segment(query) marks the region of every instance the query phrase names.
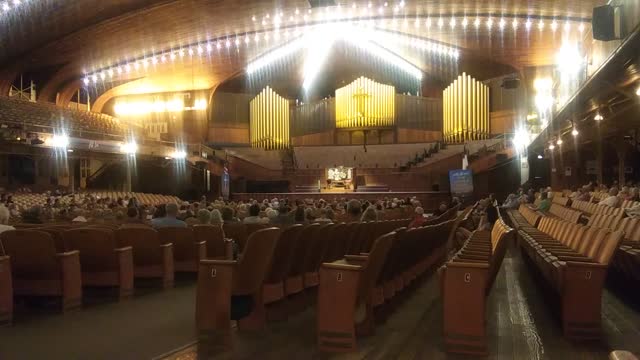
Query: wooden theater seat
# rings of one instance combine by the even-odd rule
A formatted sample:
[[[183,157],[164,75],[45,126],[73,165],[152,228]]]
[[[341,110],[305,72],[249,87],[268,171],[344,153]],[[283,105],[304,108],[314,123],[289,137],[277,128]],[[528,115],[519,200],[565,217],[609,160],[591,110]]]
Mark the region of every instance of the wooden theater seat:
[[[623,237],[622,231],[580,225],[557,219],[550,218],[542,220],[538,229],[519,230],[520,245],[529,262],[549,286],[561,314],[564,334],[567,338],[578,339],[591,339],[600,337],[601,329],[601,297],[608,266]]]
[[[247,239],[248,233],[247,235],[247,230],[245,225],[241,223],[223,223],[223,230],[225,237],[231,239],[235,241],[238,247],[239,253],[243,252]]]
[[[318,345],[321,350],[339,352],[356,350],[356,327],[360,327],[366,332],[372,331],[373,319],[373,308],[371,296],[377,279],[396,233],[389,233],[378,238],[374,243],[370,253],[366,256],[347,256],[344,260],[322,264],[320,271],[320,282],[318,292],[317,317]]]
[[[13,316],[13,291],[11,267],[10,258],[7,256],[2,256],[2,251],[0,251],[0,326],[11,324]]]
[[[506,250],[508,240],[515,232],[500,218],[494,225],[492,231],[480,230],[474,231],[464,245],[452,259],[439,269],[442,296],[443,300],[444,333],[446,352],[479,355],[484,355],[488,354],[486,307],[486,299],[498,272]]]
[[[239,323],[240,328],[245,329],[259,329],[263,328],[267,319],[268,312],[267,305],[272,304],[284,299],[286,297],[285,284],[286,277],[288,273],[293,260],[293,253],[295,248],[295,244],[298,240],[304,226],[299,224],[290,226],[282,231],[277,241],[273,254],[271,263],[267,270],[262,287],[262,291],[257,294],[256,299],[255,308],[249,317],[242,319]],[[279,310],[276,317],[281,318],[287,314]]]
[[[196,326],[200,335],[222,340],[225,346],[231,347],[231,320],[239,320],[252,316],[252,312],[256,311],[256,304],[260,301],[263,288],[263,282],[268,271],[280,232],[279,228],[267,228],[255,232],[247,240],[245,250],[237,261],[223,260],[200,260],[196,298]]]
[[[172,248],[174,260],[174,270],[177,272],[192,272],[194,273],[198,271],[198,265],[199,261],[206,258],[206,242],[202,241],[196,242],[192,228],[176,227],[165,227],[157,230],[160,243],[165,244],[173,244]]]
[[[80,306],[82,301],[82,294],[80,260],[78,251],[73,251],[61,253],[57,252],[54,241],[50,234],[34,230],[11,230],[0,233],[0,240],[5,253],[10,256],[13,287],[13,294],[20,296],[49,296],[60,297],[63,310]]]
[[[119,247],[132,247],[133,251],[134,274],[134,278],[160,278],[164,288],[173,287],[174,281],[174,269],[173,244],[162,244],[159,239],[157,231],[147,226],[141,225],[125,225],[115,231],[115,236]]]
[[[118,247],[113,231],[94,228],[69,229],[63,233],[66,249],[79,251],[83,286],[111,286],[119,288],[119,297],[122,298],[133,294],[133,252],[131,247]]]
[[[304,282],[305,268],[308,250],[314,240],[320,226],[319,224],[312,224],[306,226],[302,229],[297,241],[295,243],[293,253],[293,257],[285,282],[285,291],[287,295],[291,295],[299,293],[305,289]]]
[[[204,225],[200,224],[192,226],[196,243],[206,241],[206,259],[231,259],[229,251],[225,243],[224,237],[224,233],[221,226],[213,225]]]
[[[318,227],[311,238],[307,240],[307,250],[304,258],[303,273],[303,283],[305,289],[317,286],[319,283],[319,278],[318,271],[328,244],[328,237],[330,237],[330,232],[334,224],[323,224]]]

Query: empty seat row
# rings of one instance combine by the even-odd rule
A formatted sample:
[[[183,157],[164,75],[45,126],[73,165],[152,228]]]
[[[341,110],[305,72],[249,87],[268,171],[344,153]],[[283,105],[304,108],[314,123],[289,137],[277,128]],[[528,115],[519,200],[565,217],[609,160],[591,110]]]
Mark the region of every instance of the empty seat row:
[[[577,200],[573,200],[571,204],[571,207],[584,213],[587,215],[595,214],[599,206],[595,203],[593,203],[589,201]]]
[[[230,252],[224,241],[221,228],[213,225],[197,225],[192,228],[166,228],[155,230],[144,225],[126,225],[115,230],[108,226],[88,226],[80,228],[71,228],[59,225],[25,230],[21,229],[3,232],[0,236],[1,255],[5,255],[2,268],[11,268],[12,287],[11,292],[18,296],[52,296],[61,298],[62,310],[81,306],[82,286],[118,288],[118,298],[128,297],[133,293],[134,279],[150,278],[159,279],[165,288],[173,286],[174,272],[197,272],[198,261],[207,257],[222,259],[227,258]],[[0,315],[2,307],[0,299]],[[7,276],[5,271],[1,276]]]
[[[582,225],[550,217],[545,217],[540,220],[537,229],[530,228],[518,230],[519,243],[530,264],[539,275],[561,315],[564,335],[569,338],[599,338],[601,329],[601,297],[608,266],[622,239],[623,232]]]
[[[447,352],[480,355],[486,355],[488,352],[486,306],[486,299],[498,272],[506,251],[509,240],[515,233],[500,217],[495,223],[491,231],[483,230],[477,230],[472,233],[462,248],[445,264],[439,270],[443,307],[445,345]]]
[[[278,307],[286,306],[286,300],[306,291],[316,288],[320,282],[318,272],[322,263],[340,259],[351,252],[357,253],[370,252],[374,245],[374,241],[380,234],[408,224],[409,219],[402,219],[363,223],[354,223],[295,225],[282,229],[271,227],[245,229],[243,234],[248,234],[238,259],[230,261],[220,260],[200,260],[196,300],[196,323],[199,333],[204,336],[217,334],[226,346],[230,346],[231,320],[238,320],[239,329],[258,329],[264,326],[269,314]],[[234,224],[233,229],[240,232],[239,227],[248,225]],[[286,316],[288,311],[285,311],[278,316]]]
[[[627,200],[623,200],[623,201],[620,206],[620,207],[624,209],[628,208],[632,208],[637,206],[640,205],[640,201]]]
[[[518,231],[521,227],[537,227],[540,218],[544,216],[539,212],[532,209],[525,204],[521,204],[518,210],[511,210],[507,212],[509,218],[512,226]]]
[[[344,259],[323,264],[320,270],[320,286],[318,290],[317,321],[317,337],[318,345],[321,350],[335,352],[354,351],[357,347],[356,343],[357,335],[369,335],[373,333],[375,326],[373,309],[389,305],[393,299],[429,269],[442,263],[446,258],[454,227],[460,222],[460,218],[453,217],[440,223],[407,230],[403,227],[377,238],[370,252],[357,255],[347,255]]]
[[[551,198],[553,204],[557,204],[566,207],[570,205],[571,199],[567,197],[563,197],[563,193],[559,192],[557,192],[553,194],[555,195]]]
[[[549,213],[554,216],[572,223],[578,223],[582,215],[582,212],[577,210],[571,209],[554,203],[550,206]]]

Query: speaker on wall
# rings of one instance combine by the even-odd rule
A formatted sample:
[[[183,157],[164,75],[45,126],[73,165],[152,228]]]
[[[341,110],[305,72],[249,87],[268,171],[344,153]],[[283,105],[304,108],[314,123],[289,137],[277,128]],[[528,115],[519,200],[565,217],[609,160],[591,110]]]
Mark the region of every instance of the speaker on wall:
[[[616,35],[616,12],[614,7],[610,5],[603,5],[605,6],[594,7],[592,15],[592,27],[593,37],[595,40],[608,41],[618,39]]]

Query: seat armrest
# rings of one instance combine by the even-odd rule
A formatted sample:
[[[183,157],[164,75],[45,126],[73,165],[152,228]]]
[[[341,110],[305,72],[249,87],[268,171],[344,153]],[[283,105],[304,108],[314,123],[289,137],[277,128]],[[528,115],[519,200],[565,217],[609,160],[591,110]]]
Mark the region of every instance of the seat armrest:
[[[56,257],[61,259],[77,256],[79,257],[79,251],[77,250],[67,252],[59,253],[56,254]]]
[[[125,252],[132,251],[132,247],[130,246],[126,246],[128,247],[116,248],[113,250],[117,253],[120,253]]]
[[[337,270],[352,271],[360,271],[362,268],[362,266],[356,265],[347,264],[327,263],[323,263],[321,267],[331,269]]]
[[[56,254],[56,258],[58,259],[60,272],[60,278],[62,285],[62,293],[63,309],[79,306],[81,303],[82,297],[81,274],[79,251],[75,250]]]
[[[345,255],[344,258],[346,262],[351,263],[354,265],[362,266],[366,264],[368,260],[368,256],[354,255]]]
[[[475,263],[460,261],[458,262],[449,262],[445,265],[448,267],[466,267],[479,268],[488,269],[489,267],[488,263]]]
[[[196,252],[196,255],[198,260],[207,258],[206,257],[206,254],[207,250],[206,245],[206,241],[202,241],[200,242],[196,242],[194,243]]]
[[[606,269],[608,266],[606,264],[602,264],[597,262],[593,262],[573,261],[568,261],[567,260],[566,265],[570,267],[587,267],[597,269]]]

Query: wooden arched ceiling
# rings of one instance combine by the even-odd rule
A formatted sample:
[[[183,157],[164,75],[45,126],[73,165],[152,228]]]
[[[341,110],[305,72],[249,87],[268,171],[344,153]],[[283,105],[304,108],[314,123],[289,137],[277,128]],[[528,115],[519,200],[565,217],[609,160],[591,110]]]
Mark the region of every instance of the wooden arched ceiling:
[[[288,15],[296,9],[303,11],[309,8],[308,2],[300,0],[247,0],[243,1],[223,0],[177,0],[169,1],[131,0],[89,0],[81,1],[59,0],[32,0],[23,4],[0,23],[0,63],[4,68],[19,65],[26,70],[64,64],[68,83],[98,69],[108,68],[132,59],[140,58],[197,42],[228,38],[273,28],[273,24],[261,25],[263,16],[281,11]],[[604,0],[491,0],[465,1],[418,0],[404,2],[404,7],[398,16],[399,24],[391,30],[439,41],[462,49],[462,61],[472,64],[476,58],[488,63],[510,66],[516,69],[532,66],[549,65],[553,60],[553,55],[562,40],[560,32],[530,30],[529,34],[523,31],[514,36],[507,30],[498,32],[497,23],[491,32],[482,27],[477,31],[471,27],[464,32],[459,25],[455,30],[445,25],[441,30],[434,23],[428,32],[423,26],[416,28],[411,23],[416,16],[423,20],[428,17],[448,19],[453,16],[490,16],[494,19],[518,17],[522,24],[527,17],[543,17],[549,23],[553,17],[562,25],[567,18],[584,22],[587,28],[593,7],[602,4]],[[153,91],[211,88],[245,67],[248,61],[278,43],[273,39],[245,47],[216,50],[210,56],[192,61],[177,61],[170,65],[150,66],[150,71],[119,77],[115,83],[120,84],[130,79],[155,87]],[[338,1],[345,9],[355,3],[361,10],[372,4],[371,17],[379,17],[375,10],[387,1]],[[401,1],[387,0],[389,5],[381,17],[389,20],[395,16],[391,8]],[[119,95],[125,94],[136,86],[123,86]],[[404,26],[405,16],[410,26]]]

